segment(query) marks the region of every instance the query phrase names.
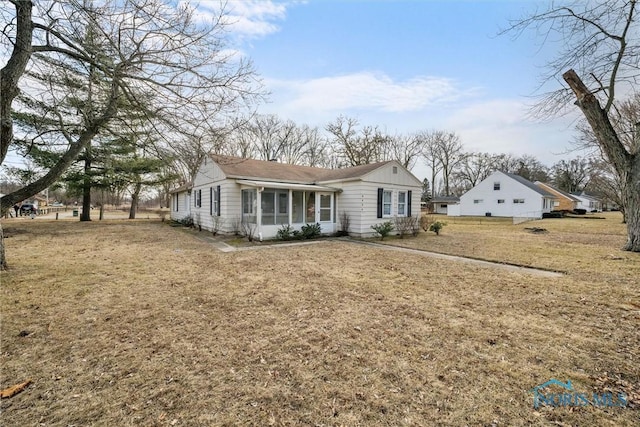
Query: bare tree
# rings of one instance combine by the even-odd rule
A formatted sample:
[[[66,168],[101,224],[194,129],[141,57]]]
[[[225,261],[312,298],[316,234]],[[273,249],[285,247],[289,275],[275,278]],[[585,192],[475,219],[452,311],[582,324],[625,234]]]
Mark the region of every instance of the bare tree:
[[[11,82],[18,80],[19,64],[25,52],[34,52],[27,60],[31,60],[31,68],[36,69],[43,59],[49,59],[48,64],[61,72],[66,69],[85,70],[95,69],[100,73],[105,90],[93,97],[91,116],[81,112],[87,119],[70,133],[65,125],[70,116],[53,108],[44,120],[58,121],[61,125],[55,136],[59,160],[41,178],[19,190],[2,197],[2,212],[15,203],[40,191],[52,184],[100,131],[111,121],[118,116],[123,100],[153,115],[161,114],[175,122],[180,120],[184,108],[188,106],[215,113],[236,108],[255,99],[253,72],[249,64],[235,60],[224,50],[223,37],[224,24],[223,13],[210,25],[194,24],[194,11],[186,6],[168,6],[160,0],[125,0],[101,2],[99,7],[87,6],[74,1],[44,1],[37,4],[39,20],[31,20],[32,9],[23,7],[26,2],[12,1],[18,23],[29,21],[28,25],[5,28],[3,43],[15,44],[14,54],[2,72],[3,85],[12,86]],[[70,95],[53,87],[41,87],[37,96],[46,96],[49,102],[64,101]],[[49,133],[43,135],[36,132],[24,138],[41,147],[50,146],[54,136]],[[86,42],[87,28],[91,28],[100,40],[100,52],[94,52],[95,44]],[[154,103],[150,108],[137,102],[140,91],[152,94]],[[7,130],[3,135],[3,148],[13,143]],[[25,38],[31,40],[25,50],[17,47]]]
[[[435,153],[436,159],[440,166],[442,173],[445,196],[449,196],[451,193],[450,185],[452,176],[457,167],[463,162],[466,157],[462,144],[458,135],[452,132],[441,132],[436,140],[436,148]]]
[[[325,129],[332,137],[334,146],[336,151],[344,160],[348,166],[354,166],[367,164],[382,161],[387,157],[389,142],[390,138],[382,133],[377,127],[367,126],[358,131],[359,122],[355,119],[342,116],[339,116],[335,121],[328,124]]]
[[[461,183],[461,192],[464,192],[473,187],[486,178],[495,170],[494,156],[488,153],[470,153],[464,157],[458,168],[454,173],[454,178]]]
[[[581,111],[592,130],[597,144],[620,179],[623,203],[627,216],[627,242],[622,249],[640,253],[640,157],[637,143],[626,147],[611,121],[611,114],[619,93],[632,92],[640,76],[638,64],[640,60],[638,5],[637,0],[609,0],[597,2],[568,1],[562,5],[552,3],[549,9],[515,22],[506,30],[518,34],[525,30],[532,29],[543,35],[547,41],[560,40],[560,49],[556,58],[547,65],[548,73],[542,77],[544,82],[555,80],[560,72],[568,87],[544,95],[539,105],[539,113],[553,114],[571,105],[572,99]],[[636,141],[640,138],[640,124],[636,122],[631,130]]]
[[[588,159],[578,157],[569,161],[561,160],[552,166],[554,184],[559,188],[570,193],[574,193],[582,191],[589,183],[591,176],[590,163]]]
[[[415,135],[408,136],[399,134],[389,137],[387,151],[388,149],[387,158],[398,161],[401,164],[408,169],[412,169],[422,154],[423,148],[421,139]]]
[[[439,146],[438,141],[443,133],[442,131],[430,130],[432,131],[426,131],[418,132],[414,137],[419,141],[422,148],[422,154],[431,172],[431,197],[437,196],[437,190],[436,181],[438,173],[441,171],[441,166],[438,160],[438,154]]]

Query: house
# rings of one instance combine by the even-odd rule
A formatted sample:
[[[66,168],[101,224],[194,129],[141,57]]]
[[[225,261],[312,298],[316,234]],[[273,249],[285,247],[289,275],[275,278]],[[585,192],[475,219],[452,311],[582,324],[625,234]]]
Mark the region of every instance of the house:
[[[458,204],[460,201],[460,197],[448,196],[436,196],[429,201],[429,211],[436,214],[447,214],[449,206]]]
[[[319,223],[323,234],[332,234],[342,229],[342,218],[349,217],[349,235],[363,237],[375,235],[370,226],[399,217],[418,216],[422,183],[398,162],[388,161],[340,169],[328,169],[225,156],[213,155],[207,157],[199,169],[191,187],[184,186],[172,192],[171,218],[176,219],[190,216],[196,224],[207,230],[215,229],[223,233],[233,233],[238,231],[239,224],[251,225],[259,238],[273,238],[284,224],[298,230],[305,224]]]
[[[600,200],[594,196],[587,194],[583,192],[579,194],[573,194],[579,201],[577,204],[577,209],[584,209],[588,212],[597,211],[602,211],[602,204]]]
[[[581,201],[576,197],[553,186],[549,184],[537,181],[534,183],[543,189],[548,192],[555,195],[556,199],[554,201],[552,210],[557,211],[572,211],[578,208],[578,203]]]
[[[448,209],[448,216],[489,216],[508,217],[541,218],[543,213],[552,211],[554,195],[522,177],[514,174],[496,171],[461,196],[459,205],[454,209]]]
[[[191,200],[192,184],[188,183],[170,191],[171,199],[171,209],[170,218],[176,221],[181,221],[188,217],[191,217]]]

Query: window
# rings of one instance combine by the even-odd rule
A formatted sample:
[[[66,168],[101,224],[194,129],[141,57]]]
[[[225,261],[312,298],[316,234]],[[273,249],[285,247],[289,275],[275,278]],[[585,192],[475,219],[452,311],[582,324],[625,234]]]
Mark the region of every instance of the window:
[[[398,173],[398,169],[397,166],[393,166],[393,169],[392,167],[393,174],[397,174]]]
[[[248,189],[246,190],[242,190],[242,219],[244,222],[255,223],[256,221],[256,189]]]
[[[500,182],[494,182],[494,190],[500,190]]]
[[[400,216],[405,216],[406,214],[406,192],[402,191],[398,191],[398,198],[397,215]]]
[[[505,202],[505,200],[503,199],[498,199],[497,202],[499,204],[504,204]]]
[[[481,204],[483,201],[483,199],[474,199],[473,202],[475,204]]]
[[[280,190],[275,194],[277,194],[276,205],[277,203],[276,216],[276,224],[289,224],[289,190]]]
[[[194,196],[195,204],[196,207],[201,207],[201,203],[202,191],[201,189],[196,191]]]
[[[523,199],[513,199],[513,203],[516,204],[521,204],[525,203],[525,200]]]
[[[271,225],[275,224],[275,211],[276,207],[275,196],[276,192],[272,189],[265,189],[261,194],[261,221],[263,225]]]
[[[382,205],[383,209],[383,216],[390,216],[391,214],[392,196],[392,192],[388,190],[384,190],[386,191],[383,191]]]
[[[215,188],[211,187],[210,190],[210,215],[215,216],[220,216],[220,185]]]
[[[560,202],[558,201],[554,201],[553,204],[554,207],[556,207],[560,205]]]
[[[300,191],[292,191],[292,223],[298,224],[303,223],[304,215],[304,192]]]
[[[316,217],[315,192],[307,192],[306,195],[306,214],[305,221],[308,223],[315,223]]]
[[[175,200],[175,211],[178,212],[179,210],[179,195],[180,194],[176,193],[174,198]]]
[[[448,205],[446,204],[442,204],[441,203],[440,208],[445,209],[447,209]]]

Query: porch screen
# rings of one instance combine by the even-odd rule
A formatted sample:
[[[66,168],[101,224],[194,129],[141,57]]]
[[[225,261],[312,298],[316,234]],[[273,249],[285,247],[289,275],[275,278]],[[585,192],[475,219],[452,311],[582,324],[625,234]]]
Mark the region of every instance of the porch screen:
[[[261,195],[261,221],[263,225],[272,225],[289,224],[289,219],[288,211],[289,207],[289,190],[265,189]]]
[[[304,191],[292,191],[292,223],[299,224],[304,223]]]

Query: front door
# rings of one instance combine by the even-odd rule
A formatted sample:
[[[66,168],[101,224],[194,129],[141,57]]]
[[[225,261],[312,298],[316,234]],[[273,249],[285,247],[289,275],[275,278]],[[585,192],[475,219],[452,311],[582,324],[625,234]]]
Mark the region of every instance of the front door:
[[[316,221],[321,224],[321,228],[323,233],[333,233],[333,193],[317,193],[317,207],[318,205]]]

